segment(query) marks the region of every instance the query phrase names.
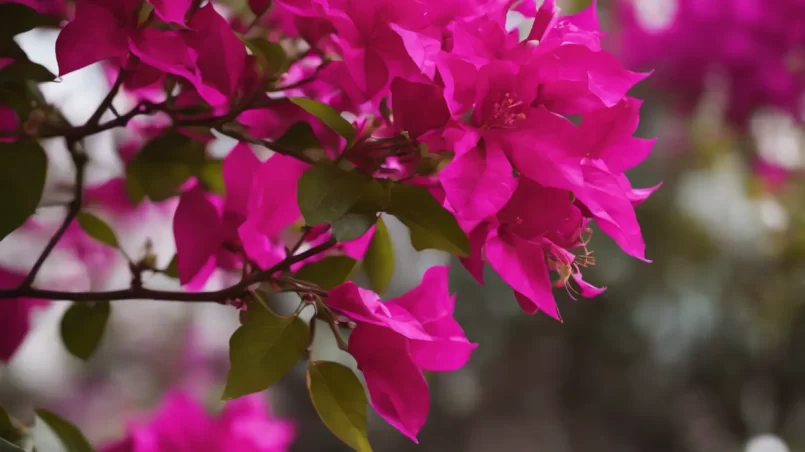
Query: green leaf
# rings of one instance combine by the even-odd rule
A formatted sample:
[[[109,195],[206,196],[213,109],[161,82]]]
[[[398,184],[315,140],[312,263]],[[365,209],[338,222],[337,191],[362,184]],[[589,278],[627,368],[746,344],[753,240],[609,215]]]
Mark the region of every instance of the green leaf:
[[[74,356],[83,360],[87,360],[93,355],[102,339],[110,316],[111,307],[109,302],[96,302],[94,303],[75,303],[67,310],[62,318],[60,329],[63,342],[68,351]]]
[[[252,303],[249,307],[244,324],[230,338],[230,367],[224,392],[222,398],[228,400],[264,390],[276,383],[285,375],[302,356],[310,340],[310,335],[307,325],[296,316],[286,317],[278,316],[259,303]]]
[[[470,252],[469,241],[466,235],[460,227],[452,214],[439,204],[426,188],[414,185],[397,183],[391,186],[390,199],[387,212],[395,216],[409,228],[412,246],[419,251],[426,249],[436,249],[446,251],[458,256],[467,257]]]
[[[307,374],[307,384],[310,397],[317,412],[324,423],[332,433],[345,443],[357,451],[362,452],[371,450],[367,435],[367,409],[368,401],[363,386],[352,370],[338,363],[322,361],[315,361],[310,363]]]
[[[94,215],[86,212],[81,212],[78,217],[78,222],[82,229],[89,235],[98,241],[102,243],[115,248],[119,247],[119,243],[115,233],[111,227],[106,222]]]
[[[55,80],[56,76],[43,66],[39,64],[28,61],[16,61],[0,70],[0,83],[5,83],[11,81],[31,81],[40,83],[45,82],[51,82]]]
[[[177,257],[175,254],[174,256],[164,271],[165,274],[170,277],[178,279],[178,266]]]
[[[382,218],[378,218],[373,236],[363,261],[363,267],[369,279],[373,290],[378,293],[383,292],[392,278],[394,271],[394,253],[392,241],[387,227]]]
[[[328,105],[309,98],[291,97],[289,100],[317,118],[324,122],[327,126],[347,140],[347,148],[350,148],[355,138],[355,128],[334,109]]]
[[[207,160],[204,163],[199,176],[200,181],[207,190],[209,192],[221,195],[226,195],[226,190],[222,170],[223,160]]]
[[[295,279],[314,283],[327,291],[343,283],[349,279],[357,264],[357,261],[347,256],[328,256],[321,260],[306,265],[297,272],[294,276]]]
[[[27,218],[34,214],[40,201],[44,188],[48,164],[46,154],[42,148],[36,141],[25,139],[10,143],[0,143],[0,213],[0,240],[21,226]]]
[[[331,225],[333,235],[338,242],[345,242],[357,239],[362,236],[375,224],[377,217],[377,213],[349,213],[334,221]]]
[[[48,425],[61,441],[66,452],[94,452],[93,448],[83,434],[71,423],[52,412],[42,409],[36,410],[37,416]]]
[[[288,70],[291,62],[282,46],[278,43],[272,42],[262,38],[256,38],[244,41],[254,55],[260,65],[267,73],[272,75],[275,79]]]
[[[136,204],[146,197],[154,201],[164,201],[178,194],[180,188],[190,177],[200,175],[205,162],[205,145],[186,136],[175,130],[171,130],[146,144],[142,150],[130,161],[127,170],[127,188],[132,199]]]
[[[25,452],[24,449],[12,443],[1,437],[0,438],[0,452]]]
[[[300,209],[308,225],[314,225],[332,222],[346,214],[361,197],[365,189],[372,181],[370,177],[357,171],[346,171],[336,166],[333,162],[326,160],[320,160],[303,174],[298,183],[298,189],[297,198]]]
[[[286,132],[278,139],[274,142],[283,147],[301,153],[314,149],[321,149],[322,147],[320,143],[316,137],[312,128],[307,122],[302,121],[294,124],[286,130]]]
[[[0,37],[11,37],[28,31],[36,27],[45,26],[57,27],[59,23],[58,19],[41,14],[29,7],[21,4],[13,3],[0,4]]]
[[[23,436],[19,430],[14,424],[10,415],[6,411],[0,404],[0,439],[4,439],[11,443],[18,443]]]

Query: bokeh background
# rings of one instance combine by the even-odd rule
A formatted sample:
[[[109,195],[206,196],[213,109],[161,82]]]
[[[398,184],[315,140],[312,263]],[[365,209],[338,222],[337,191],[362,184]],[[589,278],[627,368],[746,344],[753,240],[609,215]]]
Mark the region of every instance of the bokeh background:
[[[639,136],[660,138],[651,159],[629,175],[636,187],[664,184],[638,211],[651,264],[629,258],[601,233],[594,234],[592,245],[599,265],[584,272],[587,281],[610,288],[598,299],[574,301],[557,292],[564,324],[543,316],[528,317],[520,311],[510,291],[490,269],[486,286],[477,285],[456,261],[452,271],[452,288],[458,292],[457,316],[470,339],[481,344],[469,365],[459,372],[430,376],[433,408],[417,446],[373,416],[370,422],[370,438],[377,451],[715,452],[728,451],[767,452],[805,451],[805,194],[798,174],[805,163],[805,140],[799,118],[763,107],[753,110],[747,123],[738,125],[725,119],[725,96],[741,96],[729,91],[715,66],[701,94],[691,103],[684,85],[696,75],[670,63],[657,68],[656,78],[674,83],[645,81],[633,94],[645,100]],[[9,365],[0,369],[0,401],[22,419],[31,419],[33,406],[46,406],[70,418],[99,445],[122,434],[128,418],[150,412],[165,391],[179,386],[215,406],[226,374],[228,338],[238,325],[237,313],[227,307],[134,301],[118,303],[101,350],[87,365],[66,354],[58,336],[59,319],[68,304],[56,304],[38,314],[34,331]],[[268,394],[277,415],[294,419],[299,433],[293,451],[346,451],[321,423],[307,398],[302,363]],[[77,123],[89,116],[108,89],[101,69],[88,68],[42,90]],[[396,274],[387,296],[397,295],[416,285],[427,267],[451,261],[438,252],[417,253],[408,246],[405,227],[390,221],[395,238]],[[144,231],[119,224],[124,248],[136,256],[149,240],[162,260],[170,260],[173,253],[169,211],[149,211]],[[92,176],[100,180],[120,170],[114,156],[116,135],[108,132],[87,145],[93,157]],[[609,46],[618,53],[643,43],[621,39],[628,24],[619,19],[614,0],[598,1]],[[0,264],[29,266],[42,238],[20,234],[0,248]],[[32,59],[55,71],[54,32],[34,31],[19,37]],[[639,9],[645,27],[661,27],[674,19],[674,0],[643,0]],[[71,281],[89,278],[78,257],[56,253],[44,271]],[[46,198],[57,204],[70,173],[52,171]],[[702,28],[679,45],[708,46],[717,30]],[[128,283],[123,262],[98,288],[112,288]],[[47,143],[49,153],[66,164],[59,142]],[[589,0],[559,2],[566,11],[580,10]],[[155,278],[149,284],[172,288],[172,280]],[[217,146],[226,151],[232,144],[222,139]],[[729,8],[731,3],[700,0]]]

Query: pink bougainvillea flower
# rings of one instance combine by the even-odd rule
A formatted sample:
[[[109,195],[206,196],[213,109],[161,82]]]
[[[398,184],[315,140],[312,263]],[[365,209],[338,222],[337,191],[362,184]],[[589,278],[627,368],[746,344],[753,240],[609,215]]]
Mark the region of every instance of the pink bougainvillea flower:
[[[64,0],[0,0],[0,4],[15,3],[25,5],[35,10],[41,14],[60,16],[64,14],[65,10],[65,4]]]
[[[206,266],[223,244],[223,236],[221,214],[200,185],[196,186],[182,195],[173,220],[173,227],[177,250],[177,268],[181,284],[187,284]]]
[[[754,174],[761,182],[765,190],[772,192],[777,192],[781,190],[786,186],[788,181],[795,175],[794,171],[790,169],[762,158],[755,158],[752,163],[752,170]]]
[[[493,141],[487,145],[479,144],[464,152],[459,151],[453,160],[439,175],[450,207],[455,213],[462,225],[471,230],[485,219],[496,214],[506,205],[516,189],[518,180],[514,175],[512,165],[501,147]]]
[[[111,58],[124,58],[129,52],[129,38],[137,32],[137,9],[140,5],[140,0],[76,0],[74,19],[63,28],[56,41],[56,52],[60,76],[67,74],[97,62]]]
[[[238,231],[246,253],[262,267],[269,267],[283,258],[284,253],[279,257],[277,251],[284,249],[284,244],[280,239],[282,232],[301,217],[296,196],[298,180],[309,165],[290,157],[275,154],[256,169],[248,202],[246,219]]]
[[[5,134],[10,134],[19,128],[19,119],[17,113],[12,109],[4,105],[0,105],[0,135]],[[16,139],[12,136],[5,136],[7,137],[0,136],[0,142],[10,142]]]
[[[263,394],[250,395],[228,402],[219,416],[213,418],[208,415],[204,406],[189,396],[179,392],[171,392],[165,398],[156,414],[147,422],[135,422],[129,425],[127,438],[101,448],[103,452],[193,452],[198,451],[223,452],[233,450],[248,452],[283,452],[289,450],[295,435],[295,427],[290,422],[272,417]]]
[[[185,17],[192,3],[192,0],[148,0],[154,7],[155,12],[159,18],[166,22],[173,23],[179,25],[185,25]]]
[[[449,267],[433,267],[426,272],[420,285],[403,296],[384,302],[374,293],[347,282],[333,289],[325,301],[330,308],[358,323],[349,339],[349,351],[355,358],[366,379],[372,405],[377,412],[392,425],[414,441],[418,432],[424,424],[430,405],[428,387],[423,375],[423,370],[441,372],[457,370],[466,364],[477,345],[468,341],[462,329],[453,317],[454,296],[449,293],[447,276]]]
[[[27,335],[31,325],[31,313],[35,309],[48,303],[44,300],[21,298],[7,300],[0,304],[0,361],[8,361],[12,357]],[[23,281],[24,276],[12,273],[4,269],[0,269],[0,288],[7,289],[15,287]]]
[[[805,4],[797,0],[780,0],[772,2],[753,0],[734,2],[726,0],[674,0],[670,20],[661,24],[644,18],[633,1],[621,0],[616,3],[616,16],[619,20],[619,56],[630,66],[638,68],[653,68],[657,71],[652,83],[669,95],[684,113],[691,113],[707,90],[708,80],[713,76],[719,76],[727,96],[726,116],[728,120],[738,127],[746,127],[752,113],[764,108],[772,108],[802,120],[802,97],[805,92],[805,80],[801,73],[805,37],[800,28],[801,19],[805,13]],[[701,42],[685,38],[706,29],[707,39]]]

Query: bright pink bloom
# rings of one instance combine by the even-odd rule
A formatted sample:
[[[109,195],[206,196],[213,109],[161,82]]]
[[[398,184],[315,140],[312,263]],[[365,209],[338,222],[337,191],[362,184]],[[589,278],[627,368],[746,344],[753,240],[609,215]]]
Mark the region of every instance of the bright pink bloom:
[[[241,142],[230,152],[223,164],[223,175],[226,192],[223,202],[205,192],[201,186],[197,185],[182,195],[174,219],[173,227],[177,246],[177,260],[180,282],[187,284],[196,277],[203,284],[216,266],[228,261],[232,265],[231,253],[223,249],[224,244],[242,248],[250,258],[263,268],[267,268],[285,258],[284,244],[281,233],[301,217],[296,200],[296,185],[307,165],[290,157],[275,155],[261,163],[247,144]]]
[[[666,24],[652,26],[640,18],[632,1],[622,0],[616,3],[620,25],[620,54],[629,66],[657,69],[654,83],[675,100],[684,111],[690,112],[700,100],[711,75],[723,76],[728,95],[727,118],[739,127],[744,127],[753,112],[768,106],[787,113],[798,119],[802,119],[802,98],[805,93],[805,80],[802,76],[803,49],[805,37],[801,24],[805,13],[805,4],[799,0],[748,0],[737,2],[726,0],[674,0],[673,18]],[[689,39],[696,35],[703,39]]]
[[[124,58],[129,52],[129,38],[137,32],[137,9],[140,5],[140,0],[77,0],[74,19],[62,29],[56,42],[56,51],[59,68],[59,75],[64,75],[92,64],[110,58]]]
[[[19,129],[19,119],[17,113],[12,109],[4,105],[0,105],[0,134],[13,132]],[[0,142],[10,142],[15,139],[12,137],[0,137]]]
[[[414,441],[418,432],[425,423],[430,404],[428,388],[422,370],[441,372],[457,370],[466,364],[477,345],[469,342],[460,326],[453,317],[454,296],[449,293],[447,276],[449,267],[432,267],[426,272],[420,285],[403,296],[384,302],[374,293],[347,282],[333,289],[325,301],[328,307],[358,323],[349,339],[349,351],[354,356],[365,376],[373,408],[388,422]]]
[[[185,17],[192,3],[192,0],[147,0],[154,6],[154,10],[158,17],[164,21],[180,25],[185,25]]]
[[[166,396],[160,409],[148,423],[131,423],[126,439],[102,448],[102,452],[194,452],[199,451],[222,452],[234,450],[246,452],[283,452],[289,450],[295,434],[295,428],[290,422],[272,417],[263,395],[259,394],[243,397],[227,403],[219,417],[210,417],[203,405],[181,392],[172,392]]]
[[[248,3],[250,8],[255,15],[259,16],[266,12],[271,6],[273,0],[249,0]]]
[[[777,192],[784,188],[789,180],[794,176],[794,171],[761,158],[755,158],[752,163],[752,169],[754,174],[762,183],[765,189],[771,192]]]
[[[6,300],[0,304],[0,361],[8,361],[12,357],[27,335],[30,328],[31,314],[33,310],[49,302],[43,300],[19,298]],[[24,276],[15,274],[0,268],[0,288],[7,289],[15,287],[23,281]]]

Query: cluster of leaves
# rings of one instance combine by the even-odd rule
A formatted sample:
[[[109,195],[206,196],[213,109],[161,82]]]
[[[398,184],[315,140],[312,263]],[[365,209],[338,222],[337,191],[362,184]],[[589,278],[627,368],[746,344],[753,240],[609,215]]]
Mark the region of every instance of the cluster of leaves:
[[[74,196],[65,216],[29,272],[0,272],[10,287],[0,293],[25,325],[10,342],[8,359],[24,336],[31,306],[43,300],[74,300],[60,323],[64,346],[76,358],[91,359],[102,341],[115,299],[142,299],[229,304],[241,310],[242,325],[230,339],[230,369],[223,396],[227,401],[265,390],[281,379],[311,349],[318,325],[325,325],[356,364],[356,370],[334,361],[308,360],[307,383],[313,405],[333,434],[358,451],[370,450],[366,429],[368,406],[414,442],[430,410],[426,372],[447,372],[464,366],[475,348],[453,317],[454,299],[447,288],[447,267],[429,268],[418,287],[392,301],[380,299],[394,272],[393,243],[385,222],[392,216],[407,227],[414,250],[437,249],[455,255],[480,282],[486,261],[510,284],[525,312],[560,317],[552,286],[590,297],[603,291],[581,280],[581,268],[592,264],[588,222],[595,221],[628,253],[644,260],[644,245],[634,210],[654,189],[633,189],[623,173],[645,159],[654,141],[634,138],[641,103],[625,95],[645,75],[629,72],[602,48],[595,8],[561,20],[555,2],[458,0],[404,4],[390,0],[373,0],[360,7],[337,0],[250,1],[243,15],[222,15],[217,3],[194,0],[76,0],[73,12],[56,0],[46,6],[23,0],[0,4],[0,210],[0,241],[36,223],[49,163],[38,139],[62,138],[75,169]],[[55,44],[60,76],[97,64],[113,79],[111,90],[85,125],[73,125],[41,96],[36,84],[55,80],[53,73],[29,60],[12,38],[34,27],[54,25],[67,18]],[[39,287],[38,273],[54,248],[101,250],[92,272],[102,273],[114,259],[125,259],[131,271],[131,286],[115,291],[61,292]],[[145,208],[165,209],[172,217],[177,253],[166,267],[151,247],[134,251],[121,245],[114,224],[136,222]],[[132,132],[117,150],[126,172],[100,185],[87,186],[85,138],[119,127]],[[72,451],[92,450],[79,431],[50,412],[38,413]],[[298,293],[300,306],[292,316],[277,316],[260,296],[260,291]],[[535,21],[525,41],[505,27],[507,14],[514,6]],[[154,273],[178,278],[182,291],[161,291],[148,288],[144,278]],[[238,142],[223,159],[212,156],[209,144],[222,134]],[[234,283],[219,290],[203,292],[213,271],[224,272]],[[350,280],[360,263],[372,287],[363,289]],[[135,106],[121,115],[112,105],[118,95],[130,98]],[[10,444],[24,437],[10,422],[0,423]],[[257,149],[274,151],[268,159],[257,158]],[[573,124],[571,115],[582,115],[582,125]]]

